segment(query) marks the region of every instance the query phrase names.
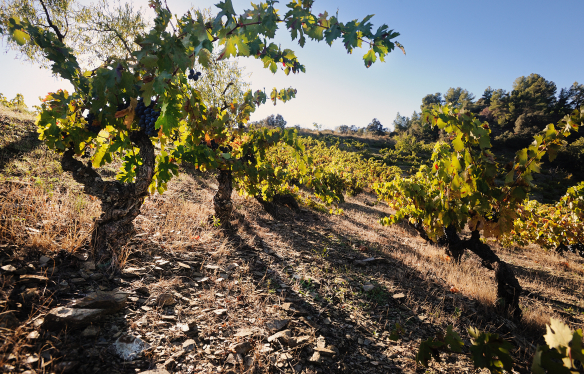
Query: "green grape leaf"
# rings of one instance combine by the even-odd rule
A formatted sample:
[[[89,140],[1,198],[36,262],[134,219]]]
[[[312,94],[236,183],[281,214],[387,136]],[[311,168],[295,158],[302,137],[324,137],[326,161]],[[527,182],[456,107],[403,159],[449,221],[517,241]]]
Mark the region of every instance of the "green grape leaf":
[[[452,351],[458,353],[462,352],[462,347],[464,347],[464,344],[460,336],[457,332],[453,330],[453,326],[449,325],[447,328],[447,332],[444,338],[445,343],[449,346]]]
[[[523,166],[527,164],[528,160],[528,158],[527,149],[523,149],[519,151],[518,151],[516,155],[518,164]]]
[[[21,46],[25,44],[30,41],[30,35],[25,32],[21,30],[14,30],[13,34],[12,35],[15,41]]]
[[[487,368],[493,373],[503,373],[503,370],[511,371],[513,361],[508,351],[514,347],[509,342],[499,337],[499,335],[485,332],[481,332],[475,328],[469,327],[468,331],[473,339],[473,344],[470,348],[471,354],[475,367],[480,368]]]
[[[464,149],[464,143],[462,140],[463,133],[460,133],[452,142],[452,143],[454,147],[455,151],[460,152]]]
[[[153,68],[157,66],[158,58],[156,55],[150,55],[143,57],[140,61],[145,67],[149,68]]]
[[[364,63],[367,68],[368,68],[375,62],[377,57],[376,56],[375,51],[372,49],[370,49],[363,57]]]
[[[94,168],[97,168],[103,166],[103,164],[108,160],[103,158],[106,158],[106,154],[108,154],[109,148],[109,146],[105,144],[101,144],[97,151],[95,153],[92,160],[92,164]]]
[[[198,61],[203,67],[208,68],[210,67],[211,55],[211,54],[208,49],[204,48],[200,49],[197,56],[198,56]]]
[[[512,170],[508,173],[507,174],[505,180],[505,184],[508,185],[512,184],[514,182],[514,178],[515,172],[516,171]]]
[[[440,362],[440,350],[444,345],[444,343],[439,341],[435,341],[434,338],[430,338],[427,340],[422,342],[419,347],[418,351],[416,355],[416,363],[420,363],[422,366],[427,367],[430,360],[433,358],[438,362]]]
[[[542,346],[538,346],[537,350],[532,363],[531,370],[534,374],[572,374],[572,371],[560,363],[564,357],[557,351],[553,349],[551,349],[546,345]]]

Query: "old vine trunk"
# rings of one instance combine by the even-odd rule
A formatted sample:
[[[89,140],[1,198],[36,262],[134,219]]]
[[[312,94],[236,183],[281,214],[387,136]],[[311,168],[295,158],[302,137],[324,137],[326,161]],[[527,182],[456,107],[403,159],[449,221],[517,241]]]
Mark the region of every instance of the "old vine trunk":
[[[139,147],[142,164],[137,167],[135,183],[122,183],[118,181],[104,181],[90,163],[86,165],[74,158],[74,152],[70,150],[66,151],[61,162],[63,170],[71,172],[75,180],[83,185],[85,193],[96,197],[101,201],[102,215],[95,221],[91,240],[91,246],[98,261],[103,262],[116,256],[116,250],[122,247],[127,242],[134,231],[133,220],[140,214],[140,210],[145,198],[148,194],[148,187],[153,179],[155,158],[153,145],[148,136],[141,132],[133,132],[130,139]]]
[[[215,217],[219,222],[222,228],[228,228],[233,209],[233,205],[231,197],[233,189],[232,178],[232,174],[231,170],[224,170],[220,169],[217,177],[218,183],[218,189],[213,200],[214,205]]]
[[[460,261],[465,250],[469,250],[474,253],[482,260],[482,264],[485,268],[495,271],[495,277],[497,284],[497,297],[501,300],[506,311],[512,313],[515,318],[520,319],[522,314],[519,304],[519,299],[522,289],[511,267],[499,258],[487,244],[483,243],[480,239],[480,234],[478,230],[473,230],[469,239],[461,240],[454,227],[450,226],[444,230],[449,252],[453,256],[456,261]]]
[[[481,242],[479,230],[473,230],[470,238],[462,240],[453,226],[450,226],[444,229],[444,236],[438,239],[438,245],[446,245],[448,254],[453,257],[454,261],[460,262],[466,249],[476,254],[482,260],[482,264],[485,268],[495,271],[495,277],[497,284],[497,297],[501,301],[506,312],[511,312],[514,318],[520,319],[522,314],[519,304],[519,299],[522,289],[511,267],[499,258],[488,245]],[[420,221],[413,224],[408,222],[419,234],[425,240],[430,241]]]

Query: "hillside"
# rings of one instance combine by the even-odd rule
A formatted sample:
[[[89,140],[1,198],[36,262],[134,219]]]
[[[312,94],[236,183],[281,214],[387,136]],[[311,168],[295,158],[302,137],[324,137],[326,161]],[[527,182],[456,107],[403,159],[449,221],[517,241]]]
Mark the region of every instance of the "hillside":
[[[494,310],[496,290],[493,274],[479,266],[479,258],[468,254],[460,266],[452,263],[441,248],[424,241],[407,225],[384,227],[378,224],[379,218],[392,212],[373,195],[364,192],[341,203],[343,215],[332,215],[304,206],[265,204],[233,194],[236,218],[233,232],[222,231],[209,221],[216,181],[213,173],[200,173],[185,166],[163,194],[148,197],[136,222],[136,234],[128,245],[118,250],[112,263],[96,264],[87,245],[92,223],[101,210],[97,201],[82,193],[82,187],[61,169],[58,156],[37,141],[32,119],[2,111],[0,119],[0,261],[3,286],[0,295],[0,366],[5,372],[138,373],[158,368],[179,373],[455,373],[480,373],[466,356],[443,356],[444,363],[431,362],[429,370],[415,365],[415,356],[421,342],[452,325],[470,345],[469,326],[501,335],[513,344],[514,371],[527,374],[536,346],[544,342],[542,336],[551,317],[560,318],[573,329],[584,325],[584,259],[568,252],[565,257],[534,247],[506,249],[493,244],[498,255],[513,267],[525,291],[520,301],[525,313],[520,324],[504,318]],[[100,171],[102,176],[114,177],[116,163]],[[369,145],[369,153],[379,156],[380,145]],[[67,316],[59,317],[60,307],[69,307]],[[65,318],[74,320],[63,330]]]

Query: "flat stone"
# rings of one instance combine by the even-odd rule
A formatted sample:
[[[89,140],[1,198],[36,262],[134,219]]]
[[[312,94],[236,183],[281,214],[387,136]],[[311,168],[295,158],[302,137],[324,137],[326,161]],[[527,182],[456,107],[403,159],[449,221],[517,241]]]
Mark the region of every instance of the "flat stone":
[[[282,309],[286,311],[287,311],[291,310],[292,306],[292,303],[288,302],[289,303],[283,303],[281,306]]]
[[[99,273],[94,273],[92,274],[91,274],[89,278],[92,280],[96,281],[101,279],[103,278],[103,274]]]
[[[12,273],[16,271],[18,269],[12,265],[5,265],[0,268],[5,272]]]
[[[177,364],[176,360],[175,359],[171,357],[164,362],[163,366],[167,369],[173,371]]]
[[[59,329],[66,326],[71,329],[79,328],[87,325],[99,319],[104,314],[102,309],[83,309],[62,307],[58,307],[51,310],[45,317],[43,326],[48,329]]]
[[[98,336],[99,330],[96,326],[92,325],[91,325],[81,332],[81,336],[89,338]]]
[[[195,340],[191,339],[187,339],[184,343],[183,341],[182,347],[185,352],[190,352],[194,350],[197,346]]]
[[[239,267],[240,266],[236,263],[232,263],[228,265],[226,270],[229,271],[231,271]]]
[[[276,333],[268,338],[268,342],[273,342],[277,340],[281,341],[283,343],[288,345],[292,339],[292,335],[291,330],[287,329]]]
[[[30,274],[26,275],[21,275],[19,281],[19,283],[45,283],[49,281],[49,278],[42,276]]]
[[[317,347],[313,349],[315,350],[313,351],[318,352],[323,356],[333,357],[337,353],[333,350],[326,348],[321,348]]]
[[[82,264],[82,265],[85,270],[94,271],[96,268],[95,262],[93,261],[87,261]]]
[[[234,336],[237,337],[245,337],[250,336],[259,331],[258,330],[257,328],[243,328],[239,330],[238,331]]]
[[[128,295],[127,293],[113,291],[107,292],[99,291],[90,294],[82,299],[75,301],[69,305],[71,308],[92,309],[103,309],[104,314],[111,314],[116,313],[121,310],[126,306]]]
[[[128,268],[123,269],[121,273],[123,277],[130,278],[134,278],[139,277],[145,274],[147,269],[143,268],[130,267]]]
[[[274,320],[266,323],[266,327],[271,331],[273,332],[278,331],[282,329],[287,326],[290,321],[289,319],[284,319],[282,320]]]
[[[39,263],[41,267],[47,266],[47,265],[51,260],[52,259],[44,255],[42,255],[39,260]]]
[[[156,300],[156,304],[159,306],[170,306],[176,304],[176,302],[174,296],[170,293],[163,293],[158,296]]]
[[[70,279],[70,282],[74,284],[78,284],[86,282],[86,280],[85,279],[80,277],[81,278],[74,278]]]
[[[374,289],[376,287],[372,284],[366,284],[362,286],[362,287],[365,292],[368,292]]]
[[[115,354],[122,358],[123,360],[127,361],[135,359],[139,354],[145,350],[150,348],[150,345],[139,338],[129,334],[120,336],[113,345],[112,348]]]
[[[321,361],[321,356],[319,352],[317,351],[315,351],[309,360],[311,362],[316,363],[320,363]]]
[[[190,329],[187,323],[177,323],[176,325],[176,329],[182,332],[186,333],[190,331]]]
[[[246,354],[253,349],[253,346],[248,342],[240,342],[242,343],[232,344],[229,348],[229,350],[234,353],[242,356]]]
[[[197,322],[198,321],[194,318],[191,318],[186,321],[186,322],[190,330],[196,332],[198,331]]]
[[[294,339],[296,345],[304,344],[310,342],[312,338],[311,336],[302,336]]]
[[[82,261],[86,261],[89,257],[89,254],[86,252],[76,252],[72,254],[72,256]]]
[[[155,369],[146,371],[139,372],[138,374],[170,374],[166,369],[159,368]]]
[[[194,279],[196,282],[201,283],[208,281],[210,279],[207,277],[199,277]]]
[[[225,363],[232,365],[237,365],[240,361],[238,360],[240,356],[236,354],[230,353],[225,361]]]

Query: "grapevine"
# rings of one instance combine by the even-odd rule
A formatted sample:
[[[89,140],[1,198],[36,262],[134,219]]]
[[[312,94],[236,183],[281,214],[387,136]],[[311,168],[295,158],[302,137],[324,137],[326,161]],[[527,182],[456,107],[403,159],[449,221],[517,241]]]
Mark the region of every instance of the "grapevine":
[[[552,160],[571,131],[577,130],[582,120],[581,113],[577,110],[558,124],[558,131],[552,123],[540,134],[536,135],[532,145],[517,152],[515,159],[504,171],[499,165],[490,149],[490,129],[487,123],[482,123],[469,112],[447,106],[441,107],[437,105],[431,110],[424,111],[424,119],[447,133],[450,137],[450,143],[440,142],[436,144],[431,158],[432,166],[422,165],[416,174],[408,178],[396,177],[393,181],[375,184],[375,189],[380,199],[387,201],[396,211],[394,215],[382,219],[382,224],[393,224],[405,219],[414,225],[422,237],[447,244],[448,252],[456,261],[460,261],[465,250],[470,250],[481,258],[483,266],[495,271],[499,301],[506,310],[512,309],[515,317],[521,317],[518,301],[522,289],[511,269],[489,247],[480,240],[481,229],[485,237],[498,237],[512,230],[517,210],[523,202],[531,186],[532,173],[539,172],[539,162],[546,152]],[[472,237],[462,240],[458,234],[468,224]]]
[[[135,37],[136,50],[126,57],[111,57],[94,70],[84,71],[78,62],[75,53],[67,44],[66,36],[46,13],[48,28],[15,16],[6,21],[6,32],[19,45],[34,44],[52,64],[52,72],[69,81],[74,86],[74,92],[61,91],[48,95],[43,104],[38,123],[40,137],[51,149],[62,154],[63,169],[71,172],[76,180],[84,185],[85,192],[101,199],[103,211],[95,226],[91,244],[100,257],[108,257],[124,243],[133,229],[133,220],[138,214],[146,196],[157,191],[163,193],[167,184],[178,171],[178,162],[189,162],[202,170],[219,169],[220,188],[214,201],[216,211],[228,219],[230,212],[231,177],[244,178],[257,172],[266,148],[283,141],[294,147],[294,136],[288,131],[276,134],[256,133],[244,134],[243,127],[255,109],[266,101],[266,93],[248,91],[243,100],[227,103],[222,107],[207,106],[196,89],[188,82],[201,76],[192,70],[196,63],[208,68],[215,48],[220,48],[219,60],[239,56],[259,58],[274,74],[280,65],[285,74],[303,72],[305,68],[290,49],[282,49],[271,41],[279,25],[284,23],[294,39],[303,47],[307,39],[324,40],[330,45],[340,38],[348,52],[365,44],[370,48],[363,58],[367,68],[377,60],[381,60],[396,47],[404,49],[395,39],[399,34],[384,25],[372,32],[371,15],[359,22],[353,21],[345,24],[325,13],[316,16],[311,11],[312,2],[290,2],[284,15],[279,14],[273,1],[258,4],[238,16],[229,0],[218,3],[219,14],[209,23],[199,11],[176,18],[159,0],[150,3],[156,14],[153,28]],[[94,169],[111,162],[114,156],[123,158],[123,165],[114,181],[103,181]],[[287,101],[295,96],[295,89],[274,89],[269,96],[272,101]],[[85,165],[73,157],[84,153],[87,148],[95,148],[91,164]],[[160,152],[154,154],[154,143],[160,146]]]
[[[555,204],[542,204],[534,200],[528,200],[517,208],[517,217],[514,221],[512,230],[503,234],[501,238],[502,242],[505,246],[536,244],[545,249],[554,249],[560,252],[568,250],[584,257],[584,249],[582,245],[584,241],[584,181],[576,186],[569,188],[566,194]]]

